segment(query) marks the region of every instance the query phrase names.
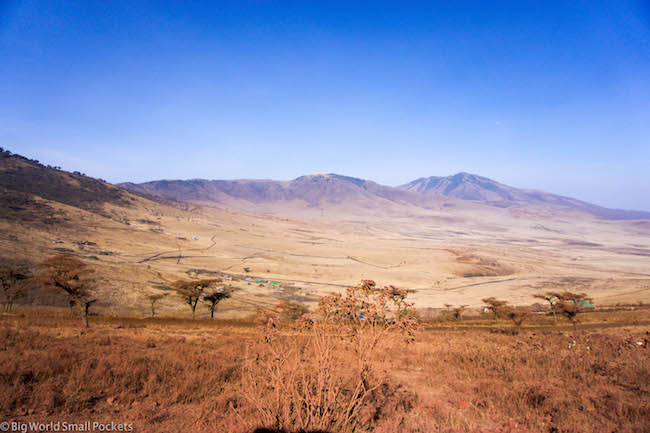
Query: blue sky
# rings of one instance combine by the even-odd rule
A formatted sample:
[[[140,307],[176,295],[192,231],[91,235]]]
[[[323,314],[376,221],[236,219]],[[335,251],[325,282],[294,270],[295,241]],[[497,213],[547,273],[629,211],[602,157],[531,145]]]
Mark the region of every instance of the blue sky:
[[[650,210],[650,7],[647,1],[514,1],[508,2],[310,1],[152,2],[128,1],[85,2],[0,0],[0,146],[41,161],[115,182],[194,178],[222,179],[241,178],[291,179],[310,172],[336,172],[395,186],[423,176],[471,172],[515,186],[541,189],[612,207]]]

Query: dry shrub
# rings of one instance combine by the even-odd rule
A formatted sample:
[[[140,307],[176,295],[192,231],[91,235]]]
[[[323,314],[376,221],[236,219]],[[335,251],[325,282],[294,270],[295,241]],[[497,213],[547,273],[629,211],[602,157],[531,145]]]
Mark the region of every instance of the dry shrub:
[[[408,293],[391,286],[379,290],[372,281],[365,280],[358,286],[349,290],[345,295],[332,295],[321,299],[318,311],[313,317],[303,320],[293,329],[284,330],[270,326],[262,337],[251,342],[242,375],[243,392],[247,400],[260,416],[264,425],[280,429],[303,430],[323,430],[346,432],[375,429],[386,418],[403,415],[414,405],[415,397],[392,383],[386,374],[375,367],[374,363],[387,345],[399,344],[397,336],[407,335],[412,340],[415,324],[409,314],[411,306],[404,301]]]

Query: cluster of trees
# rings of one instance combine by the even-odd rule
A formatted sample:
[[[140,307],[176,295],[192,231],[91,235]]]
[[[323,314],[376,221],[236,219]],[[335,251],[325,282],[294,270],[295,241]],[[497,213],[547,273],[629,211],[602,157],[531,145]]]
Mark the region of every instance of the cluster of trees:
[[[558,314],[562,315],[571,322],[575,329],[578,322],[578,315],[585,310],[581,305],[584,301],[591,302],[592,300],[586,293],[575,293],[567,291],[561,292],[551,292],[539,293],[533,295],[535,298],[544,300],[549,303],[549,310],[556,323]],[[526,319],[530,314],[530,310],[520,307],[516,307],[509,305],[507,301],[497,299],[492,297],[482,299],[486,306],[492,313],[496,319],[503,318],[510,319],[518,330]]]
[[[201,301],[207,305],[211,315],[212,320],[214,317],[214,313],[218,304],[223,300],[231,297],[232,293],[235,289],[231,287],[218,286],[223,281],[217,278],[215,279],[179,280],[173,284],[173,288],[191,309],[193,319],[195,318],[197,305]]]
[[[548,302],[550,309],[555,321],[557,321],[557,314],[559,313],[568,319],[573,325],[575,330],[578,321],[578,316],[583,310],[580,303],[593,301],[586,293],[575,293],[567,291],[557,292],[550,291],[548,292],[535,294],[534,297]]]
[[[525,320],[529,317],[530,311],[521,307],[512,306],[506,301],[497,299],[492,297],[482,299],[486,306],[486,308],[490,310],[496,319],[503,318],[511,320],[514,324],[518,332]]]
[[[554,321],[557,322],[557,315],[565,317],[576,328],[579,316],[584,310],[581,304],[585,301],[592,302],[592,299],[586,293],[576,293],[567,291],[559,292],[550,291],[543,293],[538,293],[533,295],[535,298],[545,300],[549,306],[549,314],[552,314]],[[484,308],[490,312],[495,320],[504,319],[512,321],[518,332],[524,322],[531,315],[531,310],[527,308],[512,306],[507,301],[498,299],[494,297],[488,297],[481,300],[484,304]],[[444,304],[449,315],[458,320],[462,320],[462,316],[467,305],[462,305],[455,307],[451,304]]]
[[[25,265],[9,266],[0,269],[0,283],[2,291],[2,303],[4,312],[10,312],[15,301],[25,295],[26,284],[37,284],[41,286],[67,295],[71,311],[78,307],[80,311],[84,326],[88,327],[88,318],[91,307],[98,303],[99,299],[95,290],[98,282],[95,271],[89,264],[74,256],[67,254],[60,254],[49,258],[37,264],[34,273]],[[205,303],[209,310],[212,318],[219,303],[223,300],[231,297],[235,288],[219,286],[221,279],[201,279],[197,280],[181,280],[174,283],[171,287],[191,309],[193,319],[196,314],[196,309],[199,302]],[[166,297],[169,293],[152,293],[147,296],[151,309],[151,316],[155,317],[155,306],[157,302]]]

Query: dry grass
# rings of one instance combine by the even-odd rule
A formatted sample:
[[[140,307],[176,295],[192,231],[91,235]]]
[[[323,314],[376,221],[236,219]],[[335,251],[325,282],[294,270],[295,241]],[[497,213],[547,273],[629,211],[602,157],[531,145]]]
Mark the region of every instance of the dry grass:
[[[358,356],[357,347],[334,332],[316,332],[282,328],[269,332],[260,326],[227,322],[93,318],[90,330],[81,330],[77,319],[64,316],[3,316],[0,325],[0,409],[3,419],[42,421],[109,421],[133,423],[136,432],[250,432],[259,427],[281,427],[289,430],[327,428],[331,431],[420,432],[640,432],[650,431],[650,359],[647,346],[648,327],[638,326],[571,332],[529,330],[515,336],[474,329],[422,331],[413,345],[398,338],[385,338],[371,356]],[[345,423],[352,403],[359,402],[359,380],[365,391],[351,422]]]

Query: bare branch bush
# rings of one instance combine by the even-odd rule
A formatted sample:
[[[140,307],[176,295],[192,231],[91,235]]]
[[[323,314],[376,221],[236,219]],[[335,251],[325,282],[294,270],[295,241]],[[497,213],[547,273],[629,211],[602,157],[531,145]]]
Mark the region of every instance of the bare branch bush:
[[[348,290],[345,294],[333,294],[322,298],[314,315],[304,317],[288,328],[269,326],[263,337],[249,343],[247,356],[241,375],[246,398],[259,414],[264,425],[279,429],[304,430],[318,429],[343,433],[369,429],[376,423],[386,399],[394,398],[400,391],[390,383],[384,374],[377,370],[375,361],[384,353],[385,346],[400,340],[413,341],[417,327],[411,304],[404,301],[410,292],[390,285],[379,289],[372,280],[364,280],[357,286]]]

